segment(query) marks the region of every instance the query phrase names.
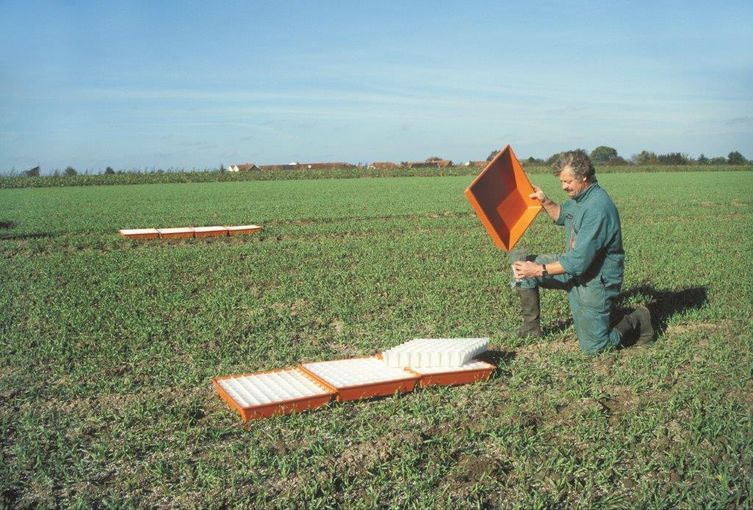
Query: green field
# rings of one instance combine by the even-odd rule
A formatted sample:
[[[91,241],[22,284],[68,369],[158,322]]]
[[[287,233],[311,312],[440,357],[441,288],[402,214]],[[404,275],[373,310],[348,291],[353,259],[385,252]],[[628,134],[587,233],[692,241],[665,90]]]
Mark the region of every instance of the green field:
[[[495,249],[462,194],[470,176],[229,182],[0,190],[0,506],[21,507],[408,507],[557,507],[716,508],[753,506],[753,172],[607,174],[599,178],[620,209],[627,257],[623,306],[647,303],[658,316],[660,333],[656,345],[587,357],[579,352],[564,293],[542,294],[544,341],[515,340],[518,312],[505,255]],[[301,361],[367,355],[416,337],[489,336],[499,367],[491,380],[467,386],[421,390],[402,396],[332,406],[311,412],[252,422],[247,431],[213,391],[210,379],[220,375],[286,367]],[[248,224],[262,224],[265,232],[247,237],[169,241],[125,241],[116,234],[118,228]],[[560,251],[563,233],[540,215],[522,240],[530,252]],[[535,175],[533,180],[559,202],[564,198],[551,175]]]

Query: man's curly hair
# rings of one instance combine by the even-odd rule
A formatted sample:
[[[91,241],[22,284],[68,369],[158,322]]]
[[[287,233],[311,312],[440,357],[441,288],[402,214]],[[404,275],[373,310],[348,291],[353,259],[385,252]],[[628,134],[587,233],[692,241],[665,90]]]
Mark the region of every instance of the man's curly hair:
[[[557,159],[552,166],[553,174],[558,177],[563,169],[569,166],[576,177],[581,178],[586,177],[589,182],[593,181],[595,177],[595,169],[591,160],[586,152],[580,148],[576,150],[570,151],[560,153]]]

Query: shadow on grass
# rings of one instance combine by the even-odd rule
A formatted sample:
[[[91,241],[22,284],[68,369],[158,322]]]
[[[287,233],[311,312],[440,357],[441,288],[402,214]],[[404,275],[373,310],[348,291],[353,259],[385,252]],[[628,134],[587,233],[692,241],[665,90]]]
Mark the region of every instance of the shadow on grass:
[[[7,220],[0,220],[0,229],[9,229],[14,228],[17,224],[13,221]]]
[[[545,337],[551,334],[558,334],[563,332],[573,324],[572,316],[565,319],[559,319],[553,320],[547,325],[542,325],[542,331]]]
[[[676,291],[656,289],[650,286],[642,285],[623,292],[618,296],[613,315],[613,324],[620,320],[623,316],[634,311],[635,307],[625,304],[631,302],[639,302],[647,307],[651,314],[653,325],[657,335],[665,332],[669,321],[672,316],[687,310],[700,309],[707,303],[707,287],[692,287]],[[566,319],[553,321],[542,329],[545,335],[562,332],[572,325],[572,317]]]
[[[687,310],[696,310],[702,308],[707,302],[707,287],[692,287],[680,290],[661,290],[645,285],[630,289],[619,296],[614,316],[619,320],[624,314],[629,313],[635,309],[624,305],[626,301],[642,302],[650,311],[654,328],[657,334],[665,333],[670,317]]]
[[[516,353],[513,351],[503,351],[494,349],[490,349],[479,355],[476,359],[492,364],[498,368],[491,374],[491,379],[495,379],[503,377],[509,377],[509,370],[503,367],[516,358]]]
[[[35,239],[52,237],[52,233],[29,233],[27,234],[0,234],[0,240],[16,240]]]

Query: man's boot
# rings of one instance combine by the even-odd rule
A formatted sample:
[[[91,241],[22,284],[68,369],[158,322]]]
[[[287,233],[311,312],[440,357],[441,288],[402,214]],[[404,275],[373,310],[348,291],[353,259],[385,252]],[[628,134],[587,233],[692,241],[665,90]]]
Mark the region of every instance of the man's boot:
[[[626,315],[614,328],[620,333],[622,346],[639,345],[645,345],[655,340],[655,333],[652,325],[650,311],[645,307],[641,306],[630,314]]]
[[[525,337],[539,338],[543,336],[540,327],[540,302],[538,288],[531,289],[519,287],[515,289],[520,297],[521,305],[522,324],[517,332],[518,338],[527,338]]]

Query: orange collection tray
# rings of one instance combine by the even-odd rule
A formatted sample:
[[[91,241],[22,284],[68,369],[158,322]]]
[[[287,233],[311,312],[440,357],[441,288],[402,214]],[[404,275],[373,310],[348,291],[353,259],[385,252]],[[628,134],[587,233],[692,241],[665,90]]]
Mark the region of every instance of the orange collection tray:
[[[227,227],[217,226],[209,226],[207,227],[192,227],[192,229],[196,238],[216,237],[221,236],[228,236],[228,231]]]
[[[374,357],[307,363],[302,364],[301,368],[337,394],[336,398],[339,402],[394,395],[396,393],[406,393],[413,390],[420,376],[401,368],[393,368],[388,366],[381,360]]]
[[[232,226],[226,227],[230,236],[237,235],[249,234],[257,232],[262,230],[261,226],[255,225],[244,225],[240,226]]]
[[[331,401],[335,392],[300,368],[290,368],[288,369],[220,377],[212,380],[215,389],[222,399],[246,421],[313,409],[323,406]]]
[[[457,385],[468,384],[488,379],[496,368],[494,365],[482,361],[474,360],[459,367],[415,368],[407,369],[415,373],[420,377],[419,382],[420,387]]]
[[[159,238],[159,231],[155,228],[144,228],[142,229],[120,229],[119,233],[123,238],[130,239],[155,239]]]
[[[188,227],[179,227],[177,228],[162,228],[158,229],[160,238],[174,239],[183,238],[194,238],[194,232],[192,228]]]

